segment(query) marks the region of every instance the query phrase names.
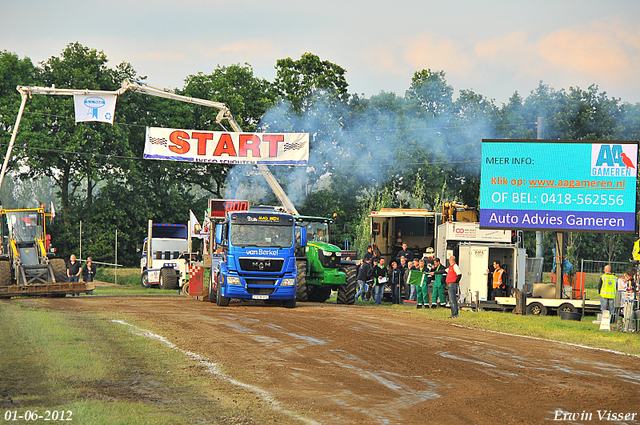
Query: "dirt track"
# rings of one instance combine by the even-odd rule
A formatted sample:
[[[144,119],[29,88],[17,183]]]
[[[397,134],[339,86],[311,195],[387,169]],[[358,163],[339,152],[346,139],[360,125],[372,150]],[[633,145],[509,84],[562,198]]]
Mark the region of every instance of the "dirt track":
[[[233,304],[225,308],[180,297],[82,297],[45,300],[50,307],[74,311],[98,311],[128,323],[153,323],[150,331],[167,338],[180,349],[201,355],[213,362],[232,380],[259,388],[263,397],[271,397],[285,410],[298,413],[312,423],[331,424],[360,423],[407,423],[482,424],[541,423],[553,420],[558,410],[574,413],[593,412],[593,422],[575,421],[570,423],[598,423],[597,410],[632,413],[640,410],[640,363],[637,357],[555,343],[462,328],[449,321],[430,320],[423,315],[385,309],[325,304],[301,304],[294,309],[252,304]],[[621,423],[640,423],[638,414],[636,420]]]

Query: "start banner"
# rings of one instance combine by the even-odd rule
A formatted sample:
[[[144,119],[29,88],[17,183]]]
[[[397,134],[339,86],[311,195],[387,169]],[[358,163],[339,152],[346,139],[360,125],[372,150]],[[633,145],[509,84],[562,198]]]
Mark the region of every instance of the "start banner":
[[[158,128],[154,127],[147,127],[144,153],[143,157],[147,159],[225,164],[256,164],[279,165],[307,165],[309,156],[309,133],[244,133],[209,131]]]

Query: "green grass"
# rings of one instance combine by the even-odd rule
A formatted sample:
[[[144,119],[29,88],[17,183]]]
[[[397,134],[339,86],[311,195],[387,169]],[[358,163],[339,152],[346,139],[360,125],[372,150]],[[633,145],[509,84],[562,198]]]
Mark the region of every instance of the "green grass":
[[[177,295],[177,291],[160,290],[156,288],[142,288],[140,281],[140,268],[119,268],[117,271],[117,287],[107,286],[101,286],[96,289],[95,294],[104,295],[161,295],[165,296],[170,295]],[[103,282],[114,283],[115,279],[115,275],[114,268],[98,268],[95,280]],[[203,285],[207,289],[209,280],[209,270],[204,268]]]
[[[452,320],[446,318],[451,314],[449,309],[439,308],[434,310],[428,309],[418,309],[414,306],[403,306],[384,303],[380,306],[374,306],[372,301],[364,301],[358,300],[355,305],[367,306],[378,308],[391,309],[417,315],[421,318],[452,323],[483,331],[490,331],[583,345],[591,347],[612,350],[631,354],[640,355],[640,335],[636,334],[610,331],[599,331],[599,324],[591,323],[597,318],[591,315],[585,316],[581,322],[565,320],[561,320],[560,316],[536,316],[487,311],[478,312],[461,310],[459,318]]]
[[[129,286],[140,286],[141,275],[140,272],[140,268],[120,268],[116,269],[112,267],[98,267],[96,273],[95,280],[111,283],[117,283],[118,285]],[[115,281],[117,276],[117,282]]]
[[[94,295],[124,296],[178,296],[178,290],[161,290],[157,288],[145,288],[141,286],[136,287],[132,286],[119,286],[97,286],[94,291]]]
[[[242,390],[205,373],[203,369],[181,353],[156,340],[133,334],[128,326],[112,322],[109,317],[42,308],[43,301],[38,299],[17,299],[0,302],[0,353],[0,404],[3,416],[7,410],[16,411],[18,416],[37,410],[39,415],[46,415],[46,411],[72,412],[73,422],[87,425],[120,424],[143,424],[228,423],[228,418],[233,418],[233,423],[291,423],[291,419],[269,409],[265,412],[255,408],[256,398],[252,393],[241,395]],[[42,423],[38,421],[11,421],[11,423]]]

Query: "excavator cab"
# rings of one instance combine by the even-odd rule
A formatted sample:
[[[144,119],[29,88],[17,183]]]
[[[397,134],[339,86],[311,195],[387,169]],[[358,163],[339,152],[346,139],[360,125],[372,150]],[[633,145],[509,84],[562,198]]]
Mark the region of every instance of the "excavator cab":
[[[46,255],[45,245],[45,218],[44,207],[36,209],[0,209],[0,216],[2,236],[2,256],[8,259],[12,273],[12,280],[16,281],[18,285],[43,284],[55,282],[53,270]]]

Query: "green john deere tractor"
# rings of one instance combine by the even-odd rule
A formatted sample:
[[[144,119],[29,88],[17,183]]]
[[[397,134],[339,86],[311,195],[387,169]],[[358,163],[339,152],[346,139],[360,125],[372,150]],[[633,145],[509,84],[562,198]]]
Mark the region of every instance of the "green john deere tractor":
[[[340,248],[329,243],[329,230],[332,220],[327,218],[303,216],[295,216],[296,223],[307,229],[307,247],[298,247],[296,255],[296,264],[298,269],[297,296],[297,302],[324,302],[330,298],[332,290],[337,290],[337,304],[354,304],[355,300],[357,267],[355,262],[342,259]]]

